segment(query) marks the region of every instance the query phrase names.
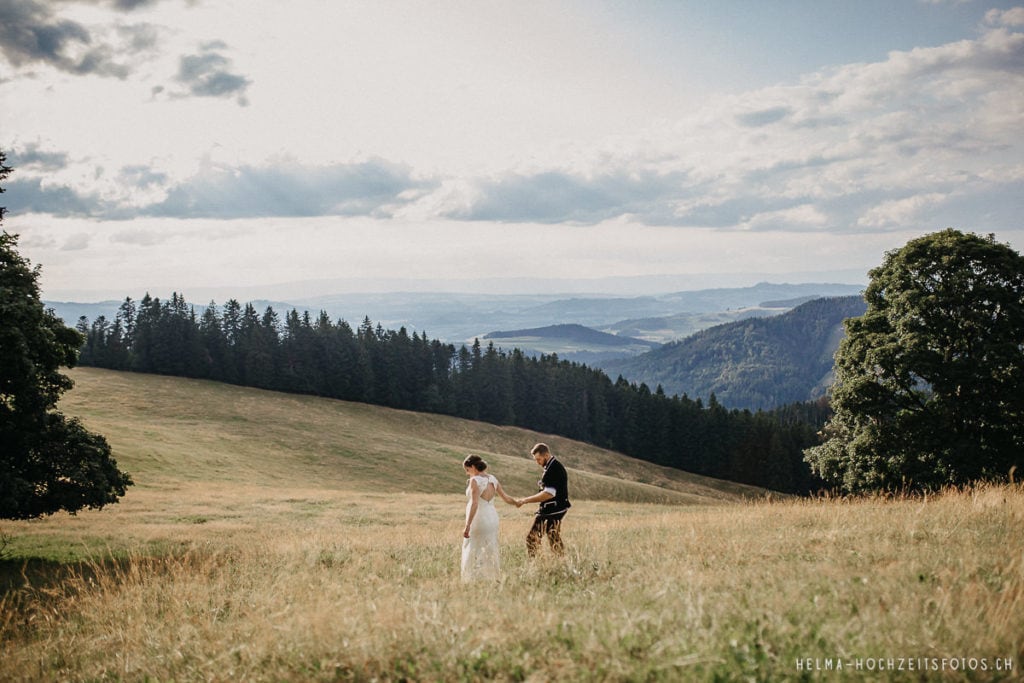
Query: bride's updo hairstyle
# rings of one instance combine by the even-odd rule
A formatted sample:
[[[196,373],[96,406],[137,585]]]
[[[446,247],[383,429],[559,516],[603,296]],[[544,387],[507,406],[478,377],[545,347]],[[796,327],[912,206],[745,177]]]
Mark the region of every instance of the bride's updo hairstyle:
[[[472,467],[478,471],[481,472],[485,471],[487,467],[487,463],[478,455],[469,455],[464,461],[463,465],[466,467]]]

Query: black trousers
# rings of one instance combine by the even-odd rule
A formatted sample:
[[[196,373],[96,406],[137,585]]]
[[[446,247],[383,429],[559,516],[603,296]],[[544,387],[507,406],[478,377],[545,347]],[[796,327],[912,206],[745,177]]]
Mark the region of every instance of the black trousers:
[[[542,544],[544,536],[547,536],[551,550],[556,554],[561,556],[564,552],[564,547],[560,533],[561,521],[565,513],[563,512],[554,516],[541,517],[536,515],[533,524],[526,538],[528,556],[534,557]]]

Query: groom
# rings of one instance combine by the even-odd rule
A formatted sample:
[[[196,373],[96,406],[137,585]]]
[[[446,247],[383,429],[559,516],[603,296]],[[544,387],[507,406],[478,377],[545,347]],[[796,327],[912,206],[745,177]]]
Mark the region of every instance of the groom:
[[[543,443],[537,443],[530,452],[536,463],[545,470],[538,484],[540,491],[533,495],[516,501],[517,506],[524,504],[536,502],[540,504],[533,523],[526,540],[528,555],[534,558],[546,534],[553,553],[563,555],[564,549],[560,534],[561,521],[571,504],[568,497],[568,477],[564,466],[552,455],[548,446]]]

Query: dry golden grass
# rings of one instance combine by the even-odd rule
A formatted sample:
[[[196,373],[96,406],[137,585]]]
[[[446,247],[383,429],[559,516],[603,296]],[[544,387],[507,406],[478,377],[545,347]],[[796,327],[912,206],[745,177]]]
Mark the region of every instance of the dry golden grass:
[[[190,482],[171,492],[146,490],[112,510],[11,525],[15,538],[90,539],[82,552],[96,557],[61,574],[30,569],[0,601],[0,680],[31,680],[624,680],[795,679],[820,677],[828,661],[846,661],[845,680],[960,680],[960,671],[870,671],[880,660],[905,658],[920,666],[960,657],[983,659],[992,670],[975,672],[973,680],[1012,679],[993,667],[1009,659],[1017,676],[1024,652],[1024,490],[1004,486],[949,493],[928,500],[796,501],[694,507],[579,501],[565,523],[566,558],[528,562],[522,542],[530,512],[502,507],[503,578],[499,583],[462,586],[457,567],[464,498],[457,494],[357,494],[322,490],[211,486]],[[106,539],[118,550],[109,560],[94,545]]]
[[[1024,658],[1024,488],[992,486],[909,500],[747,500],[726,492],[718,503],[677,479],[679,500],[706,501],[702,505],[628,502],[636,491],[605,472],[573,472],[574,482],[588,476],[620,497],[578,496],[565,523],[566,557],[527,560],[523,541],[531,511],[501,506],[503,576],[499,582],[464,586],[457,576],[465,484],[457,464],[464,448],[478,439],[513,494],[536,481],[536,466],[517,455],[524,434],[429,417],[401,414],[362,407],[211,385],[89,371],[63,408],[109,436],[119,460],[140,482],[121,503],[104,510],[3,525],[12,538],[0,602],[0,680],[320,681],[419,680],[635,681],[654,680],[1016,680]],[[589,457],[587,448],[558,442],[567,462]],[[181,386],[188,386],[189,405],[182,405]],[[293,432],[276,422],[300,422]]]

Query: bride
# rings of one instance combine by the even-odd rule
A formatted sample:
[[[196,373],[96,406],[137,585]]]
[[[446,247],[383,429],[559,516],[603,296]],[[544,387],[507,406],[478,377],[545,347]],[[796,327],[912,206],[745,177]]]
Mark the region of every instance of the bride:
[[[479,455],[470,455],[463,463],[468,479],[467,492],[466,520],[463,536],[461,567],[461,577],[463,581],[498,578],[500,566],[499,555],[499,518],[493,503],[495,496],[499,496],[507,503],[515,505],[517,501],[506,494],[495,476],[484,473],[488,465]]]

